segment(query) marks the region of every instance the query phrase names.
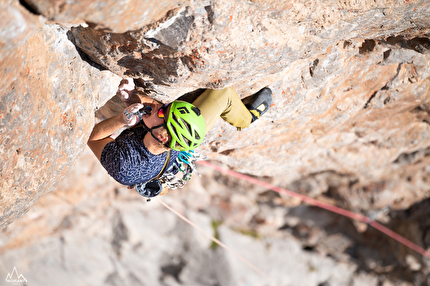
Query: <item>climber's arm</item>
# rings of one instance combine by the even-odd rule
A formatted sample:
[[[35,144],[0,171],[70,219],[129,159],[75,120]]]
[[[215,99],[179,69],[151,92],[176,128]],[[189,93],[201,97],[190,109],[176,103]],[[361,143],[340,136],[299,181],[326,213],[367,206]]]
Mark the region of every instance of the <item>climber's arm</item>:
[[[99,123],[94,127],[87,144],[99,160],[100,160],[102,152],[106,145],[110,142],[115,141],[110,136],[115,132],[121,128],[126,127],[130,127],[136,125],[139,121],[139,115],[138,117],[139,110],[144,106],[140,103],[135,103],[126,108],[123,113],[116,116],[110,118]]]
[[[101,154],[105,146],[110,142],[115,141],[110,136],[116,131],[122,128],[128,126],[124,122],[122,113],[120,115],[110,118],[99,123],[95,126],[90,136],[87,144],[100,161]]]

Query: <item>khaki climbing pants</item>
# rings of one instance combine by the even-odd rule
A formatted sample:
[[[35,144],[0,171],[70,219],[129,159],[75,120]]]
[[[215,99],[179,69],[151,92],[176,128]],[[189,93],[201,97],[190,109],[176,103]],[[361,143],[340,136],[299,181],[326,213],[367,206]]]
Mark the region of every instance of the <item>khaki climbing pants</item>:
[[[206,126],[206,133],[210,130],[216,122],[219,117],[220,117],[232,125],[238,128],[238,130],[249,127],[252,120],[252,117],[250,113],[243,103],[234,89],[228,87],[221,90],[213,90],[209,89],[202,93],[192,104],[199,108],[205,120]]]

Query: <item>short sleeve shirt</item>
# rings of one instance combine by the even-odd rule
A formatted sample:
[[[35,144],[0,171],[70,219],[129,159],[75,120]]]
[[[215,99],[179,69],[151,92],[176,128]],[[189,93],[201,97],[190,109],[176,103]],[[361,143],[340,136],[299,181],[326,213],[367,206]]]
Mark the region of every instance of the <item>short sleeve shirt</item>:
[[[143,142],[146,131],[141,127],[135,127],[137,128],[126,129],[113,141],[108,143],[104,148],[102,152],[100,161],[102,165],[113,178],[120,183],[126,185],[134,185],[140,183],[149,181],[157,176],[162,170],[167,158],[167,151],[159,155],[155,155],[149,152]],[[168,169],[172,169],[175,162],[180,153],[179,151],[171,150],[171,157],[169,161]]]

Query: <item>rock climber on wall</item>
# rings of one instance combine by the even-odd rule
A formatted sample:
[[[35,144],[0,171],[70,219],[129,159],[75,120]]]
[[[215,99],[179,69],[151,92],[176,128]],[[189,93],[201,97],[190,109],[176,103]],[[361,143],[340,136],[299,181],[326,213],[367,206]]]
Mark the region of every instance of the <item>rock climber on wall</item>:
[[[163,183],[172,179],[179,169],[187,174],[192,172],[193,166],[189,159],[193,152],[202,142],[207,131],[211,129],[219,117],[223,119],[240,130],[247,127],[269,109],[272,99],[272,91],[266,87],[251,96],[249,104],[245,105],[234,90],[228,87],[221,90],[206,90],[192,103],[177,100],[167,104],[162,104],[146,97],[140,97],[141,103],[135,103],[126,108],[123,113],[100,122],[95,126],[88,141],[88,145],[106,170],[119,183],[133,187],[142,195],[149,198],[159,195],[163,190]],[[131,80],[123,80],[119,88],[118,94],[124,102],[128,100],[134,87]],[[111,135],[119,129],[127,127],[117,138],[113,139]],[[191,166],[192,169],[183,171]]]

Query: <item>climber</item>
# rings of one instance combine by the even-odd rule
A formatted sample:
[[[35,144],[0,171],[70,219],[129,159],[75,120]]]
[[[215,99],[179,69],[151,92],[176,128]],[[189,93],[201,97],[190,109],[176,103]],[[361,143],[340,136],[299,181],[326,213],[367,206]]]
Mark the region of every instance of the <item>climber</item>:
[[[165,172],[176,174],[179,170],[175,163],[181,151],[192,150],[196,148],[202,143],[205,133],[212,128],[219,116],[239,130],[247,127],[267,111],[271,104],[272,98],[272,92],[267,86],[248,98],[250,103],[245,105],[231,87],[220,90],[206,90],[192,103],[177,101],[164,105],[147,98],[141,101],[145,103],[135,103],[126,108],[123,113],[96,124],[89,138],[88,145],[110,175],[117,181],[122,184],[135,187],[140,194],[147,197],[152,197],[161,193],[162,187],[158,178]],[[114,132],[123,127],[128,127],[116,139],[110,138]]]

